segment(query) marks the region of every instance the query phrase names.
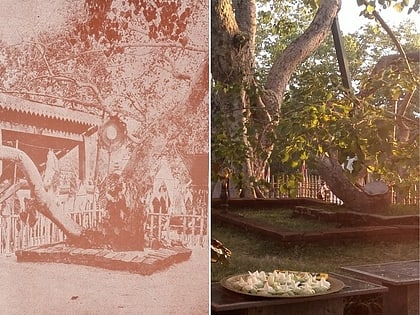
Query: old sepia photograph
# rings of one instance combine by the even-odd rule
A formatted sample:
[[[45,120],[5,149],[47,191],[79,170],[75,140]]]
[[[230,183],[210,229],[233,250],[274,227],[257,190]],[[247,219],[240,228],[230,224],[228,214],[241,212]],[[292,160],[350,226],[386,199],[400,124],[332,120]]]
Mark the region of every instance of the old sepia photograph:
[[[2,0],[0,15],[0,282],[0,314],[207,314],[209,306],[209,140],[209,1],[144,0]]]

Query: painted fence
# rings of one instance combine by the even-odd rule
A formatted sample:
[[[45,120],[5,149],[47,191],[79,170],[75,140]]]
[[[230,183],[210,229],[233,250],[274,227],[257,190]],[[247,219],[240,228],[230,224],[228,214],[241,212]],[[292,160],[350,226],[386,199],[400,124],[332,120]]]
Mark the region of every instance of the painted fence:
[[[327,186],[323,186],[323,181],[321,177],[316,175],[306,175],[300,178],[302,179],[297,184],[297,189],[293,182],[296,178],[288,175],[282,175],[280,176],[272,176],[270,181],[269,196],[271,198],[286,198],[295,197],[318,198],[318,194],[322,191],[326,192],[323,199],[327,202],[335,204],[342,204],[342,201],[338,197],[333,194]],[[419,205],[420,196],[419,187],[415,184],[407,193],[399,192],[393,187],[391,187],[391,200],[393,204],[408,205]]]
[[[150,213],[145,227],[146,238],[150,240],[156,240],[165,245],[176,242],[190,248],[198,246],[204,247],[208,244],[207,215],[174,215],[156,214]],[[27,248],[33,246],[53,243],[63,241],[65,237],[62,231],[53,223],[47,218],[40,214],[37,214],[38,219],[35,225],[31,227],[27,224],[23,223],[19,215],[0,216],[0,254],[10,254],[17,250]],[[96,226],[101,221],[105,214],[104,211],[96,210],[87,210],[82,212],[71,212],[69,214],[74,221],[80,225],[87,228]]]
[[[318,194],[322,191],[324,191],[324,201],[335,204],[342,204],[342,201],[329,190],[328,187],[322,184],[323,183],[322,179],[318,176],[314,175],[306,175],[302,177],[302,180],[295,183],[296,178],[288,175],[283,175],[279,176],[272,176],[270,181],[269,198],[289,198],[294,197],[301,198],[318,198]]]
[[[147,214],[147,219],[145,223],[145,238],[151,240],[156,240],[165,245],[172,242],[178,243],[188,247],[207,246],[208,240],[207,215],[207,211],[203,211],[199,214],[189,214],[173,215],[154,213]],[[63,241],[65,237],[62,231],[53,223],[47,218],[41,214],[37,214],[37,221],[32,227],[22,221],[18,213],[10,215],[0,215],[0,254],[12,254],[15,250],[24,249],[33,246],[53,243]],[[67,211],[68,215],[77,223],[86,228],[95,227],[101,222],[105,215],[105,211],[98,209],[87,209],[80,211]]]
[[[176,244],[188,247],[207,247],[208,243],[208,193],[207,189],[196,189],[190,196],[183,207],[178,203],[173,202],[170,207],[155,207],[152,201],[147,208],[145,223],[145,233],[146,245],[153,247],[155,243],[159,246],[171,245]]]
[[[12,214],[14,215],[0,216],[0,254],[10,254],[17,250],[27,248],[33,246],[53,243],[63,241],[65,238],[63,233],[57,226],[44,216],[40,214],[37,215],[37,221],[32,227],[22,221],[18,214]],[[76,212],[70,212],[69,214],[71,218],[83,227],[91,227],[96,225],[102,218],[104,214],[103,211],[95,210],[88,210],[90,211]]]
[[[207,215],[199,214],[201,215],[193,214],[172,215],[157,213],[149,213],[146,222],[146,237],[150,242],[157,241],[163,245],[167,245],[175,243],[183,245],[190,248],[200,246],[202,247],[207,246],[208,242],[207,219]]]

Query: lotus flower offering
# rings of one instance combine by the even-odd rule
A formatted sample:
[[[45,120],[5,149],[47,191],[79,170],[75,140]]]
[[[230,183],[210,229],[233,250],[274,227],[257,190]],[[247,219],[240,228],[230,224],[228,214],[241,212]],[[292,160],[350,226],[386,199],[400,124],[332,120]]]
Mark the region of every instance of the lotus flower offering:
[[[248,272],[248,275],[242,275],[231,279],[230,284],[232,288],[238,291],[254,295],[290,297],[295,296],[303,296],[321,294],[329,290],[332,284],[328,281],[328,274],[290,271],[285,271],[273,270],[275,271],[267,273],[263,271]]]

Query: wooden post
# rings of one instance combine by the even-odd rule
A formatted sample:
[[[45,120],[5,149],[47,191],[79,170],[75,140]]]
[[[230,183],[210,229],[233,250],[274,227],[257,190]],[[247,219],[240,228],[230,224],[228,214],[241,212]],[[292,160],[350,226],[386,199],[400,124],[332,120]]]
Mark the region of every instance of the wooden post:
[[[161,209],[160,207],[158,218],[158,240],[160,241],[162,237],[161,238],[162,228],[162,214]]]
[[[6,240],[5,248],[5,252],[6,254],[10,254],[10,248],[11,230],[11,223],[12,223],[11,219],[11,215],[7,217],[6,216],[5,222],[6,220],[6,229],[5,233],[6,235],[5,242]]]
[[[332,31],[335,49],[341,75],[342,79],[343,86],[347,89],[351,90],[351,81],[349,68],[346,56],[345,55],[343,40],[341,34],[341,32],[337,16],[333,21],[332,26]]]
[[[79,165],[79,179],[83,182],[85,181],[86,177],[86,145],[85,136],[83,136],[83,142],[78,145]]]
[[[273,186],[274,194],[274,198],[278,198],[279,196],[279,178],[277,175],[277,178],[273,177]]]
[[[196,236],[195,232],[196,224],[196,217],[194,216],[191,217],[192,222],[191,235],[191,241],[190,245],[193,246],[194,246],[196,242],[195,243]]]
[[[2,176],[2,172],[3,168],[2,160],[0,158],[0,177]],[[0,145],[2,145],[2,130],[0,127]]]
[[[150,225],[149,238],[151,242],[153,238],[154,226],[154,215],[152,212],[150,215]]]
[[[183,215],[183,225],[182,240],[183,242],[186,238],[187,230],[187,219],[186,215]]]
[[[3,222],[4,220],[2,216],[0,214],[0,254],[4,253],[3,252],[3,230],[4,222]]]
[[[200,206],[200,214],[199,212],[200,218],[200,236],[199,241],[200,245],[204,243],[204,219],[203,210]]]

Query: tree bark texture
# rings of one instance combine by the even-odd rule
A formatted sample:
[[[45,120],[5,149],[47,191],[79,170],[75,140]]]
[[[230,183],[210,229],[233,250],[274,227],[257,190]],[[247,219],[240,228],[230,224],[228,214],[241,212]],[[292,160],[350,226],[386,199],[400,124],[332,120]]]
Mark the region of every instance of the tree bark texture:
[[[342,200],[344,205],[349,208],[356,211],[366,211],[379,212],[390,207],[391,200],[389,192],[378,194],[370,194],[358,187],[354,185],[344,173],[340,164],[336,158],[324,156],[318,158],[316,162],[316,167],[320,175],[326,182],[333,193]]]
[[[37,210],[44,215],[59,227],[68,238],[80,238],[82,231],[82,227],[73,221],[69,216],[62,214],[61,209],[58,208],[55,201],[55,196],[44,189],[42,178],[33,162],[26,153],[18,149],[0,145],[0,160],[9,160],[14,161],[19,168],[23,171],[33,193],[34,193],[35,197],[40,204],[40,206]]]
[[[288,46],[276,59],[269,73],[265,87],[270,90],[274,91],[278,98],[282,99],[288,83],[292,74],[298,65],[301,63],[315,51],[325,39],[329,33],[334,19],[337,15],[340,8],[341,2],[340,0],[325,0],[320,2],[320,6],[313,21],[303,34]]]
[[[213,111],[232,116],[229,126],[223,126],[230,137],[242,135],[241,141],[247,149],[246,155],[241,158],[244,166],[242,170],[234,170],[244,173],[242,187],[245,197],[263,197],[263,193],[246,180],[252,177],[264,181],[270,156],[274,147],[275,127],[279,123],[282,100],[292,73],[300,63],[316,50],[329,33],[333,21],[337,14],[340,7],[340,0],[323,0],[313,21],[307,30],[294,42],[276,58],[268,77],[265,87],[258,87],[254,72],[255,60],[256,5],[254,0],[211,0],[211,61],[212,77],[215,82],[224,86],[224,92],[213,93],[212,98]]]
[[[254,83],[254,75],[253,71],[255,60],[254,52],[255,32],[255,1],[234,1],[233,6],[230,0],[212,0],[211,15],[211,62],[212,76],[215,82],[225,86],[225,91],[212,95],[212,101],[218,112],[232,117],[230,124],[223,127],[231,139],[236,139],[250,149],[243,158],[243,170],[234,170],[250,175],[252,166],[253,153],[249,141],[247,123],[250,117],[250,101],[247,91]],[[254,197],[253,189],[244,189],[246,197]],[[248,188],[252,185],[248,181],[249,176],[244,176],[243,186]],[[235,13],[234,5],[239,12]]]

